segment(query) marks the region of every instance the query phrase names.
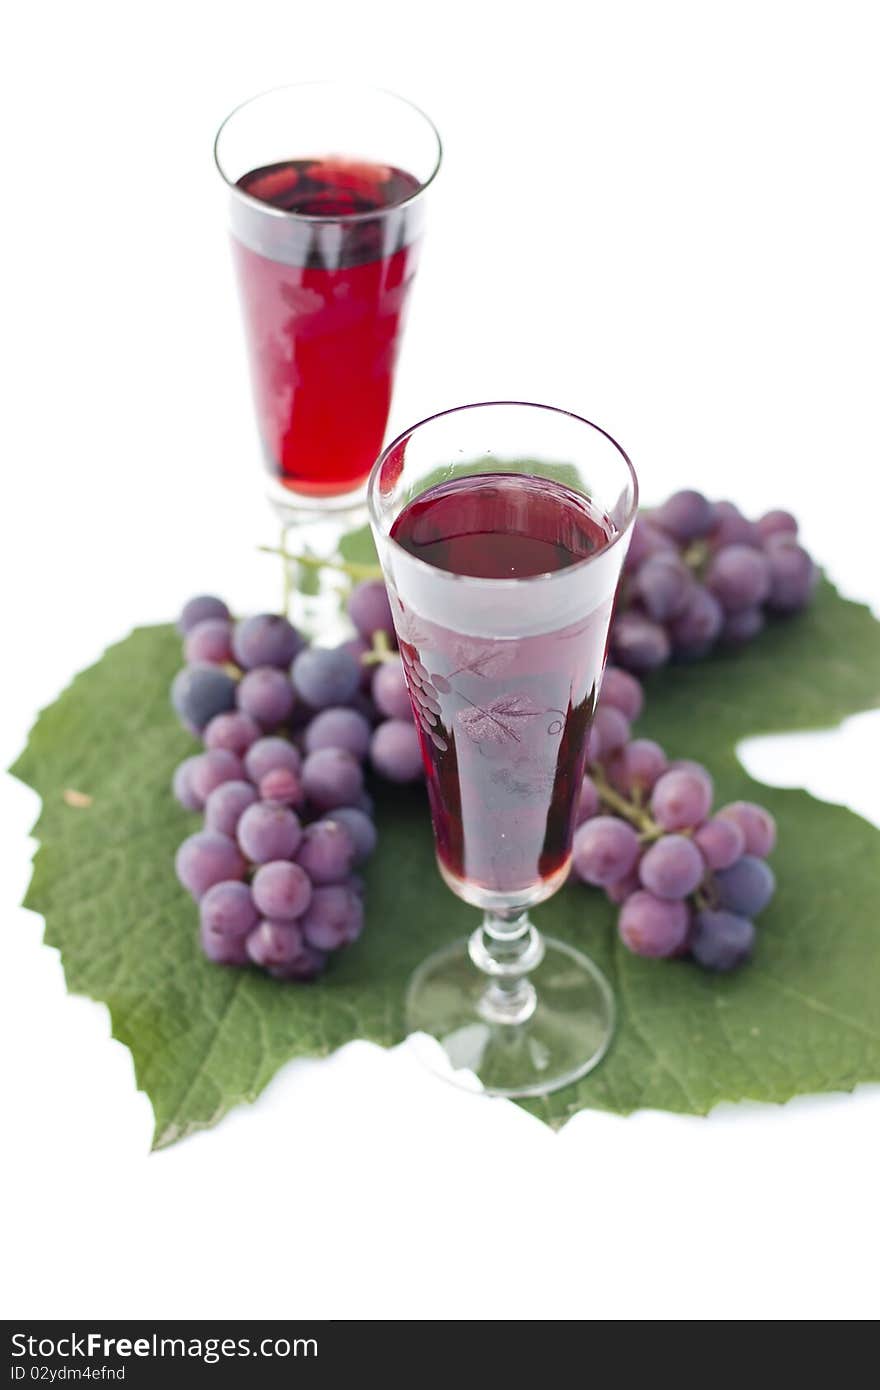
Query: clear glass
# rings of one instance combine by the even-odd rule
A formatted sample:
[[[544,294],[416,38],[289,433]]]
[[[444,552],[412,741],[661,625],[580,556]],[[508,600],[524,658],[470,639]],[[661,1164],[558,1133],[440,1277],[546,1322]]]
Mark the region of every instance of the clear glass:
[[[364,484],[382,444],[390,405],[395,363],[424,226],[424,194],[440,167],[440,138],[425,114],[394,94],[350,83],[316,82],[275,89],[242,104],[222,123],[215,141],[215,161],[228,189],[228,215],[249,355],[253,397],[270,498],[285,523],[324,522],[341,515],[347,524],[364,500]],[[245,176],[293,161],[310,165],[289,176],[300,191],[332,169],[358,196],[300,202],[311,211],[290,211],[254,196],[238,185]],[[267,198],[278,184],[258,184]],[[397,180],[394,170],[410,176],[408,184]],[[324,527],[331,541],[341,528]],[[357,198],[372,188],[377,200]]]
[[[406,998],[407,1024],[428,1064],[461,1084],[508,1096],[542,1095],[569,1083],[594,1067],[606,1051],[613,1031],[614,1000],[606,980],[586,956],[562,943],[541,937],[528,911],[555,893],[568,877],[575,817],[586,752],[586,738],[601,680],[613,604],[637,506],[637,483],[631,462],[610,435],[578,416],[546,406],[494,401],[434,415],[395,440],[377,461],[367,490],[370,519],[388,589],[422,745],[439,871],[453,893],[484,911],[484,921],[468,938],[430,957],[413,975]],[[437,484],[488,473],[515,474],[561,484],[608,523],[608,542],[577,563],[529,578],[478,578],[444,570],[409,552],[391,533],[410,501]],[[565,505],[557,491],[545,489],[561,519]]]

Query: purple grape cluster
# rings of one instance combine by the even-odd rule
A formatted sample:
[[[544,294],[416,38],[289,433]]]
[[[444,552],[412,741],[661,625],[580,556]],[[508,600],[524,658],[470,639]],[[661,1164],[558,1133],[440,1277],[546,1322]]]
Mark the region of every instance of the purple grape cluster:
[[[738,646],[750,641],[764,628],[768,614],[787,615],[806,607],[812,597],[819,571],[797,539],[797,521],[788,511],[773,510],[752,523],[730,501],[711,502],[695,490],[673,493],[662,506],[637,518],[625,566],[620,608],[612,630],[612,656],[617,665],[642,675],[671,661],[700,659],[717,645]]]
[[[334,649],[310,646],[284,617],[264,613],[235,622],[221,599],[199,595],[185,605],[179,621],[186,664],[172,682],[171,701],[183,725],[203,742],[203,751],[186,759],[174,772],[173,791],[181,806],[204,814],[204,827],[181,843],[176,856],[177,877],[199,904],[201,945],[208,959],[229,966],[257,965],[277,979],[307,981],[323,973],[331,953],[356,940],[363,928],[363,884],[358,871],[376,847],[377,834],[365,781],[365,766],[395,784],[415,781],[423,774],[420,747],[384,585],[370,580],[353,589],[348,608],[358,636]]]
[[[713,811],[713,782],[705,767],[688,760],[669,761],[662,747],[652,740],[631,737],[631,725],[643,711],[644,693],[636,677],[621,668],[607,668],[588,742],[588,772],[583,781],[572,861],[574,874],[586,883],[603,888],[611,901],[619,907],[618,930],[623,943],[635,954],[648,957],[690,957],[706,969],[728,971],[750,959],[755,943],[754,918],[767,906],[775,890],[775,876],[765,860],[776,844],[776,825],[770,812],[755,803],[739,801]]]

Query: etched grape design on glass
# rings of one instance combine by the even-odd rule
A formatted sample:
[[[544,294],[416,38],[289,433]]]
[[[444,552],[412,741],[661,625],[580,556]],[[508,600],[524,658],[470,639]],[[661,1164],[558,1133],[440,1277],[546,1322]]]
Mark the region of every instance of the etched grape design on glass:
[[[424,962],[411,982],[407,1001],[408,1028],[451,1078],[505,1095],[541,1094],[565,1084],[593,1067],[606,1050],[613,1026],[613,1000],[606,982],[587,957],[561,943],[543,940],[526,913],[560,888],[568,875],[588,733],[601,681],[615,594],[636,507],[636,479],[626,455],[605,432],[566,411],[519,403],[489,403],[442,413],[402,435],[378,461],[368,488],[371,520],[385,575],[407,684],[418,724],[440,873],[455,894],[485,911],[484,923],[468,939]]]

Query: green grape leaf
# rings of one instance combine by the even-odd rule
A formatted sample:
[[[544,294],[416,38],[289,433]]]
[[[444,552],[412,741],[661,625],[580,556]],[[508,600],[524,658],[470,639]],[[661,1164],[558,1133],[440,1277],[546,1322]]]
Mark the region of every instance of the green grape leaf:
[[[371,530],[367,523],[361,527],[344,535],[339,543],[339,551],[343,559],[350,564],[378,565],[378,559]]]
[[[153,1104],[157,1147],[217,1122],[233,1105],[255,1098],[280,1066],[293,1057],[325,1055],[355,1037],[390,1046],[402,1037],[402,998],[407,975],[430,951],[470,929],[475,914],[444,888],[435,870],[424,792],[379,790],[380,848],[367,873],[367,931],[318,984],[300,987],[210,965],[199,953],[194,906],[173,878],[173,856],[179,842],[198,822],[173,803],[168,786],[174,765],[194,747],[172,718],[166,691],[180,660],[179,640],[170,626],[137,630],[81,675],[39,719],[13,773],[39,791],[43,805],[35,833],[40,842],[26,905],[46,918],[46,942],[60,950],[69,988],[108,1005],[114,1034],[133,1052],[137,1079]],[[744,651],[664,672],[652,680],[642,729],[676,755],[705,759],[716,776],[719,801],[745,796],[767,803],[779,820],[780,842],[773,859],[779,893],[760,921],[757,958],[734,976],[712,977],[688,962],[652,962],[631,957],[616,939],[615,912],[600,893],[572,884],[534,914],[540,926],[588,951],[608,974],[617,995],[620,1022],[611,1052],[595,1073],[565,1090],[524,1105],[554,1126],[587,1105],[625,1114],[641,1106],[698,1114],[725,1100],[784,1101],[798,1093],[850,1089],[859,1081],[880,1080],[880,935],[875,914],[880,880],[880,832],[847,810],[818,802],[803,792],[771,790],[752,783],[735,759],[735,744],[747,734],[829,726],[880,698],[880,628],[867,609],[842,599],[826,581],[808,614],[773,626]],[[346,558],[368,559],[364,535],[346,539]]]

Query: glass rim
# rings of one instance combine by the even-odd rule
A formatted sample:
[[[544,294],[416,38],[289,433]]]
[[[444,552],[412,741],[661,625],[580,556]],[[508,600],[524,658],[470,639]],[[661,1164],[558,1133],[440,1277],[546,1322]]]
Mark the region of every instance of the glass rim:
[[[215,167],[231,193],[247,204],[265,214],[288,220],[312,224],[336,224],[342,222],[348,224],[381,218],[410,205],[420,198],[434,181],[442,164],[443,150],[439,131],[429,116],[415,103],[391,90],[369,84],[330,79],[318,79],[295,83],[282,84],[262,91],[237,104],[222,121],[214,138],[213,153]],[[219,154],[219,145],[224,132],[229,124],[241,111],[266,97],[282,92],[303,91],[312,88],[333,89],[382,95],[391,98],[422,118],[432,133],[436,144],[436,156],[430,173],[414,193],[384,208],[363,212],[335,215],[298,213],[275,207],[247,193],[231,180],[224,169]]]
[[[374,464],[367,481],[367,504],[370,523],[382,535],[383,543],[429,573],[460,584],[475,586],[490,585],[514,589],[538,582],[562,581],[591,565],[609,553],[630,531],[637,515],[639,502],[639,484],[635,469],[627,453],[612,435],[594,422],[563,408],[530,401],[503,399],[473,402],[436,412],[403,431],[384,448]],[[383,465],[392,451],[422,428],[434,422],[460,413],[494,407],[513,407],[546,412],[565,417],[589,428],[604,437],[614,448],[626,467],[632,486],[633,496],[625,520],[607,545],[571,565],[557,571],[546,571],[535,575],[509,578],[491,578],[453,573],[413,554],[383,530],[376,500],[379,490],[378,485]]]

